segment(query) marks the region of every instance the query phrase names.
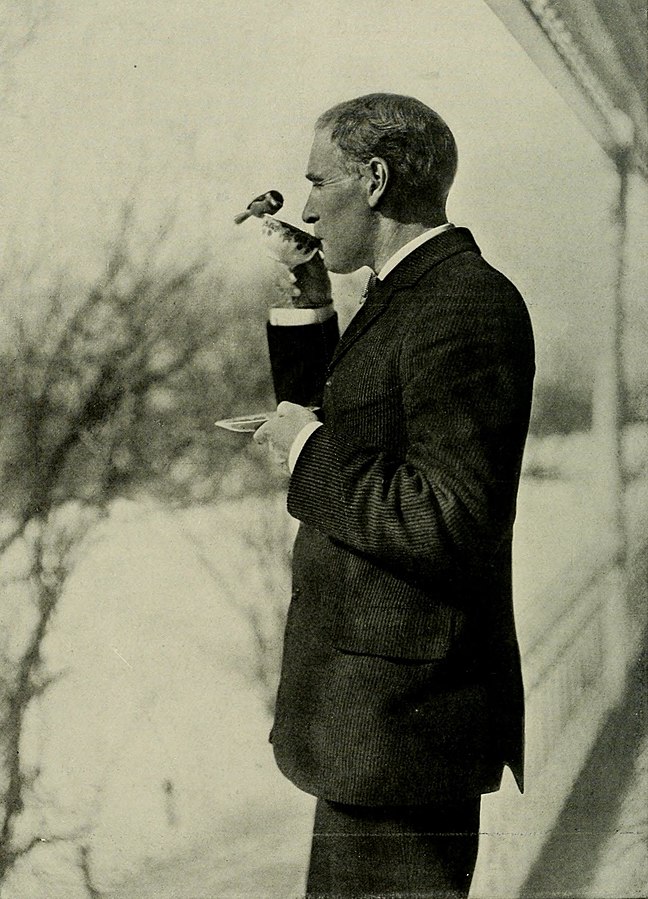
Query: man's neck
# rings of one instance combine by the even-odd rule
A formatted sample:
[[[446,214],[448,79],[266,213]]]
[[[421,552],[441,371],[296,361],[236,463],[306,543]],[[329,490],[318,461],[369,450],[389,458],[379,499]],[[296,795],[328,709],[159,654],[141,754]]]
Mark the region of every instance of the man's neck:
[[[382,226],[376,240],[372,268],[375,273],[379,272],[387,261],[402,247],[430,229],[446,222],[445,216],[439,216],[439,220],[428,224],[415,223],[405,224],[386,219],[381,224]]]

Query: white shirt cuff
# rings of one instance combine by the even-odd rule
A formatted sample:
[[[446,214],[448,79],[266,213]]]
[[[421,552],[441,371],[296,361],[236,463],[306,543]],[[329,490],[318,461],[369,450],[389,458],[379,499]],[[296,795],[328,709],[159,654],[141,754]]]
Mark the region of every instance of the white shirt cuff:
[[[320,323],[333,316],[335,310],[332,303],[324,306],[308,308],[284,307],[271,307],[269,311],[269,321],[270,325],[291,326],[306,325]]]
[[[309,438],[318,428],[322,426],[322,422],[316,421],[307,424],[300,430],[293,442],[289,452],[288,461],[289,472],[292,474],[299,456]]]

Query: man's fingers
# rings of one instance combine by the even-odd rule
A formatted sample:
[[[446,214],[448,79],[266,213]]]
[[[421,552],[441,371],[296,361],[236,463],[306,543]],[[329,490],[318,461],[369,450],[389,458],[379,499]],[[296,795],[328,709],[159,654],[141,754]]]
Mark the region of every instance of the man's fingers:
[[[290,452],[296,438],[305,425],[318,419],[311,410],[301,405],[287,401],[283,401],[278,404],[276,412],[262,425],[257,429],[254,435],[254,440],[257,445],[267,446],[271,457],[285,469]]]
[[[304,407],[300,405],[287,401],[283,401],[278,404],[277,409],[277,414],[280,416],[284,416],[294,411],[303,411]]]
[[[253,439],[259,446],[267,442],[269,435],[268,421],[257,428],[253,435]]]

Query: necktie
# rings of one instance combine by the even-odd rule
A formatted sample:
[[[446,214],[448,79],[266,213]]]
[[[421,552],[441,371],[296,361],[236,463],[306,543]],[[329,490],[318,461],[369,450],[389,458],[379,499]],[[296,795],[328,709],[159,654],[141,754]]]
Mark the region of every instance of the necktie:
[[[371,315],[371,307],[379,291],[379,281],[376,274],[372,272],[365,287],[359,304],[344,335],[345,340],[353,335]]]
[[[368,280],[363,293],[361,300],[361,305],[365,305],[371,297],[375,291],[376,282],[378,281],[376,273],[372,272]]]

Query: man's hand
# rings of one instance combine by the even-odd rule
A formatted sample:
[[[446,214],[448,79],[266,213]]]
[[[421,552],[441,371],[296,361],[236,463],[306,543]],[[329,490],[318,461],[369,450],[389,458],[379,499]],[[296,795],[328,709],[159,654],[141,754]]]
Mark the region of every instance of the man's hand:
[[[299,265],[292,269],[292,275],[294,279],[293,304],[296,308],[313,308],[325,306],[332,303],[331,284],[330,279],[322,258],[318,252],[309,262]]]
[[[312,259],[291,269],[283,263],[277,262],[274,269],[274,288],[276,295],[273,301],[273,306],[287,308],[315,308],[327,306],[332,303],[331,282],[323,261],[320,255],[316,254]]]
[[[310,410],[300,405],[283,401],[278,406],[275,414],[255,432],[254,437],[255,442],[260,445],[267,444],[271,456],[276,463],[288,471],[288,459],[291,447],[295,439],[304,426],[317,420],[317,416]]]

